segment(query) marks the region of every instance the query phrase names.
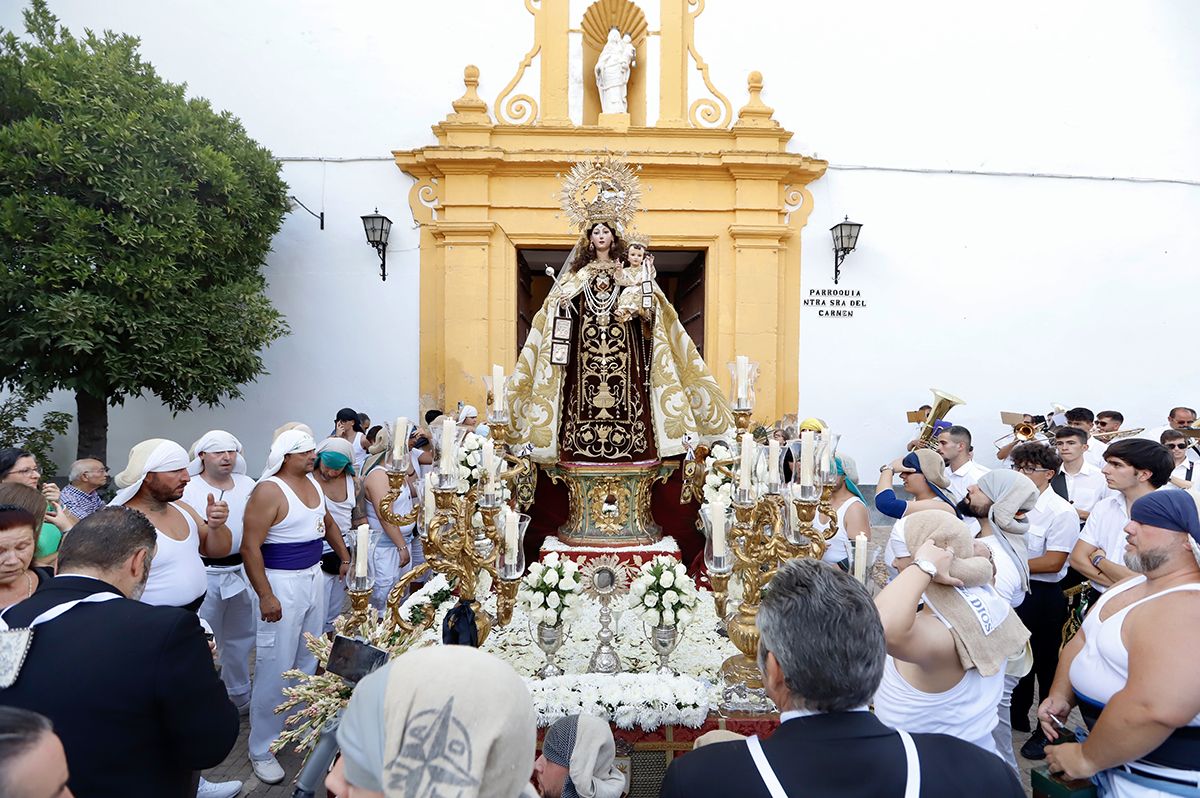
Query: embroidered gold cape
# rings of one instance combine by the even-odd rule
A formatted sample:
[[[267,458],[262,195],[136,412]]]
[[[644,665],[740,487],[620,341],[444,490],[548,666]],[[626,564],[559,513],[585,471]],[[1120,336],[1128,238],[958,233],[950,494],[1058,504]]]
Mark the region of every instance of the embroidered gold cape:
[[[732,441],[734,424],[728,401],[681,324],[675,310],[656,283],[654,287],[655,304],[650,395],[654,437],[659,458],[684,454],[684,436],[705,444],[719,438]],[[516,445],[532,444],[532,460],[546,465],[559,462],[559,445],[565,369],[550,363],[551,337],[554,313],[560,299],[573,300],[583,289],[593,270],[590,264],[565,276],[533,319],[530,333],[520,354],[506,393]]]

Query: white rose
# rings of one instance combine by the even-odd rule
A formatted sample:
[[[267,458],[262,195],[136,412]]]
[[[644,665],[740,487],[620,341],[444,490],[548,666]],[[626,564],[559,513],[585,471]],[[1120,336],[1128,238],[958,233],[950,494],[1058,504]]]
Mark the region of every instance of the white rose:
[[[571,575],[567,574],[558,583],[559,588],[565,591],[573,591],[578,585]]]
[[[460,480],[468,480],[471,474],[470,470],[467,466],[463,465],[459,465],[458,470],[458,475]]]
[[[467,460],[468,465],[472,467],[480,466],[481,462],[481,455],[477,452],[473,452],[468,455]]]
[[[542,580],[545,585],[553,588],[559,581],[559,574],[554,568],[546,568],[542,575]]]
[[[679,624],[684,625],[688,624],[691,620],[694,614],[688,609],[684,609],[679,611],[677,616]]]
[[[705,479],[705,484],[714,488],[718,488],[721,484],[721,477],[716,473],[709,473]]]
[[[552,552],[544,558],[544,565],[547,567],[552,567],[557,566],[559,559],[559,554],[556,552]]]
[[[686,570],[685,566],[681,563],[677,563],[674,567],[674,571],[676,575],[677,580],[682,581],[686,576]]]
[[[675,623],[675,612],[670,608],[665,608],[662,613],[662,620],[661,625],[671,625]]]
[[[552,626],[556,625],[558,622],[558,615],[553,609],[545,609],[541,611],[540,622],[545,625]]]
[[[725,483],[718,490],[719,497],[724,500],[728,500],[731,496],[732,492],[732,483]]]
[[[546,606],[552,609],[557,609],[562,603],[558,593],[556,592],[551,592],[546,595],[545,600]]]
[[[643,602],[646,607],[653,607],[657,605],[658,598],[656,594],[652,593],[648,593],[643,597]]]
[[[657,609],[649,608],[642,613],[642,619],[647,623],[653,625],[657,625],[659,621],[659,612]]]
[[[530,596],[529,602],[534,609],[542,607],[546,600],[545,595],[540,592],[535,591]]]
[[[672,607],[679,603],[679,594],[673,590],[666,590],[662,596],[662,602],[664,607]]]
[[[669,588],[674,584],[675,578],[673,571],[664,571],[660,577],[659,576],[658,584],[664,588]]]
[[[639,600],[645,594],[647,587],[639,578],[631,586],[630,591],[630,595]]]
[[[578,572],[579,568],[578,563],[569,559],[565,559],[563,565],[565,575],[572,575]]]

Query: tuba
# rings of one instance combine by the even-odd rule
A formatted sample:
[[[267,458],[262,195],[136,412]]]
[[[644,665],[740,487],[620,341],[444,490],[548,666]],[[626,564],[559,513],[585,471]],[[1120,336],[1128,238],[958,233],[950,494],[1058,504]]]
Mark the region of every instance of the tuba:
[[[917,439],[921,447],[931,449],[936,448],[935,436],[945,415],[954,407],[966,403],[960,398],[935,388],[931,388],[934,398],[932,407]]]
[[[1110,443],[1115,440],[1135,436],[1143,432],[1145,428],[1133,428],[1126,430],[1118,430],[1107,432],[1093,433],[1092,437],[1106,444]]]

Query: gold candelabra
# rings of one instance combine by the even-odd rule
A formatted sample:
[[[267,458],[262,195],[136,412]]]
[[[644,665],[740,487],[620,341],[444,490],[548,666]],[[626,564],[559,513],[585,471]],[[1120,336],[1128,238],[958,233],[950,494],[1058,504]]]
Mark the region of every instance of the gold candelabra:
[[[820,435],[787,443],[791,455],[792,483],[757,479],[749,487],[734,490],[732,504],[733,520],[726,537],[729,556],[711,557],[711,539],[705,553],[718,617],[726,618],[729,578],[735,573],[742,586],[742,600],[735,614],[726,621],[726,632],[740,653],[727,659],[720,669],[727,688],[762,692],[762,682],[757,660],[759,633],[756,622],[762,591],[783,562],[797,557],[820,559],[838,530],[837,515],[830,504],[837,476],[832,466],[836,437],[825,431]],[[733,457],[711,461],[711,470],[736,483],[738,478],[733,469],[741,457],[738,451]],[[734,420],[739,442],[750,427],[751,410],[745,403],[734,407]],[[692,493],[701,498],[706,474],[702,455],[698,454],[690,478]],[[805,446],[813,448],[808,454],[809,475],[801,476]],[[825,529],[816,528],[817,515],[825,519]],[[726,564],[720,570],[711,567],[718,560]]]
[[[409,633],[433,623],[432,613],[427,613],[419,624],[401,618],[400,609],[412,581],[432,571],[443,574],[454,584],[461,601],[469,603],[474,613],[478,641],[481,646],[492,629],[493,619],[480,605],[480,577],[486,572],[492,579],[491,587],[497,594],[497,623],[502,626],[510,622],[520,578],[503,578],[498,566],[502,548],[505,544],[503,527],[498,522],[502,507],[500,487],[506,483],[527,484],[533,464],[527,457],[510,454],[507,447],[508,431],[507,416],[489,416],[490,439],[484,444],[492,446],[499,468],[494,475],[496,490],[490,494],[481,490],[482,481],[460,495],[456,481],[448,480],[431,488],[435,507],[425,523],[418,523],[426,561],[401,577],[388,593],[386,624]],[[406,514],[396,513],[393,508],[402,491],[407,489],[412,466],[405,446],[404,451],[394,459],[395,466],[388,469],[389,490],[379,505],[380,518],[395,526],[405,526],[421,520],[424,508],[417,504]],[[352,617],[348,629],[357,628],[367,616],[370,588],[350,591]],[[474,527],[471,520],[477,511],[482,517],[482,526]]]

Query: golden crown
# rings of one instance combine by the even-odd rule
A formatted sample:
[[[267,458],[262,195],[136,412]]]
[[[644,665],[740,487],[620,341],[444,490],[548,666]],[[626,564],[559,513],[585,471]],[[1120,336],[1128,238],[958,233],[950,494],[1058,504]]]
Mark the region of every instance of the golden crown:
[[[647,234],[640,232],[636,228],[623,232],[622,239],[627,246],[638,245],[645,249],[649,248],[651,239]]]
[[[640,208],[641,190],[637,172],[641,167],[634,167],[609,155],[575,163],[565,177],[561,176],[562,188],[559,195],[561,207],[572,225],[582,230],[592,223],[603,222],[623,231]]]

